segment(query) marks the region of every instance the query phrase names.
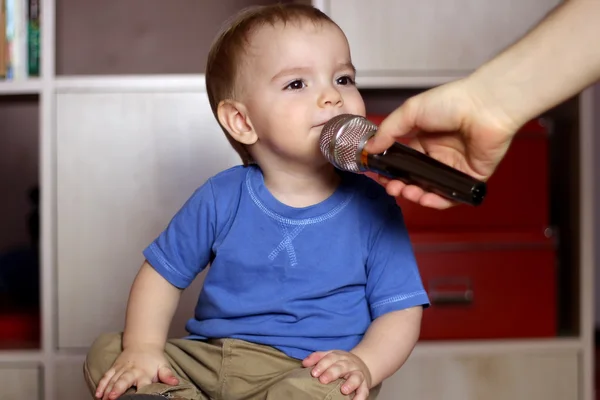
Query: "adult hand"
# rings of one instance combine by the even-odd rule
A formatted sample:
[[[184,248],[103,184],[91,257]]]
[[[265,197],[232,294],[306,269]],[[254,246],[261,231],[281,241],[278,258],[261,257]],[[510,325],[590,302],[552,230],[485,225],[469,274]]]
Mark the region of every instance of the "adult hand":
[[[367,143],[366,150],[370,153],[380,153],[390,147],[397,139],[409,135],[409,146],[476,178],[484,181],[488,179],[504,156],[519,125],[497,107],[485,103],[484,98],[485,88],[478,87],[477,83],[465,78],[424,92],[409,99],[382,122],[375,136]],[[424,206],[440,209],[448,208],[456,203],[432,193],[427,192],[416,186],[378,176],[380,182],[391,196],[400,196]]]

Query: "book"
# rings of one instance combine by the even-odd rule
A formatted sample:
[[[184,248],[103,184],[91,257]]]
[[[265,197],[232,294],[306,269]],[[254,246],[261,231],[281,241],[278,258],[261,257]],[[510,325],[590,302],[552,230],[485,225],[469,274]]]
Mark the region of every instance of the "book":
[[[7,74],[8,52],[7,48],[6,25],[6,12],[5,14],[6,6],[6,0],[0,0],[0,77],[5,78]]]
[[[28,76],[40,76],[40,0],[28,0],[28,8],[27,12],[28,30],[27,42],[28,50]]]

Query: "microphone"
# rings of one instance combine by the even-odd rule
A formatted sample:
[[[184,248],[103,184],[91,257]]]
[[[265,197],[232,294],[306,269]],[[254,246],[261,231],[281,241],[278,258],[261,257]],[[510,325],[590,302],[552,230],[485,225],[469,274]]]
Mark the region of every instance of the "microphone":
[[[486,184],[423,153],[397,142],[384,152],[380,154],[369,154],[364,149],[365,144],[376,133],[378,126],[361,116],[349,114],[342,114],[331,119],[323,126],[319,141],[320,150],[327,160],[338,169],[356,173],[368,171],[374,172],[392,179],[399,180],[409,185],[416,185],[427,191],[432,192],[449,199],[474,206],[480,205],[483,201],[486,194]]]

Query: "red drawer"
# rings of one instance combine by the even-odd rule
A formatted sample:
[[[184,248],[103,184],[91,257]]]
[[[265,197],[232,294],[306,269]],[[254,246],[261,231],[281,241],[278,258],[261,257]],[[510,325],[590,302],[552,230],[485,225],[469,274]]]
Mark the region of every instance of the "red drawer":
[[[442,211],[419,206],[402,198],[397,200],[403,211],[407,227],[412,231],[433,230],[489,230],[493,229],[510,230],[524,230],[533,229],[542,232],[549,224],[549,201],[548,164],[549,154],[548,131],[538,119],[524,126],[515,137],[507,154],[488,182],[488,193],[482,205],[478,207],[461,205]],[[372,115],[368,118],[379,125],[384,116]]]
[[[22,313],[14,312],[12,313],[0,313],[0,349],[31,348],[39,347],[40,335],[40,315],[37,313]]]
[[[421,334],[421,340],[510,338],[552,337],[557,333],[557,301],[555,269],[555,247],[552,240],[538,234],[524,233],[489,233],[440,235],[436,234],[411,234],[417,259],[424,283],[432,304],[430,308],[424,311]]]

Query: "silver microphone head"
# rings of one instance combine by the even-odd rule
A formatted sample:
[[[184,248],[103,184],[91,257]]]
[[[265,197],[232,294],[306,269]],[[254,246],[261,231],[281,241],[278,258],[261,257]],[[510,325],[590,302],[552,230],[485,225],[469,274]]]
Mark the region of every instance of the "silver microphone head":
[[[322,153],[329,162],[339,169],[357,173],[365,171],[360,160],[362,151],[364,146],[370,137],[374,135],[378,127],[373,123],[361,116],[349,114],[342,114],[331,119],[324,125],[321,133],[319,145]]]

